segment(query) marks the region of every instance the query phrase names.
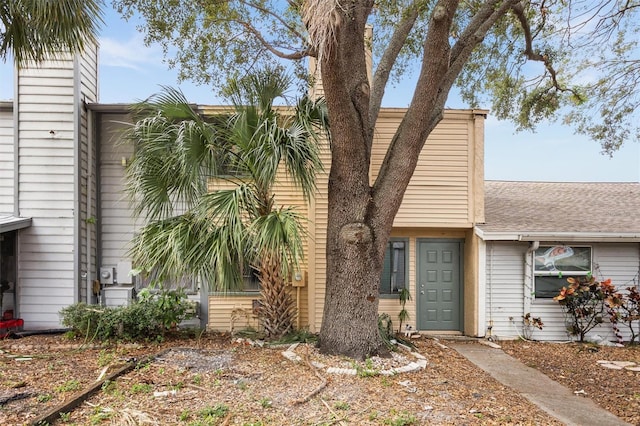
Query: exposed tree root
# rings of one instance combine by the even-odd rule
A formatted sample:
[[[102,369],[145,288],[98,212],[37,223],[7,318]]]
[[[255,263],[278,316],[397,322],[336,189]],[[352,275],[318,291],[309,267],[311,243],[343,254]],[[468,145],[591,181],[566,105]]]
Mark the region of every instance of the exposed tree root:
[[[314,367],[311,363],[309,359],[308,348],[303,357],[305,363],[310,370],[313,371],[316,376],[320,379],[322,383],[315,389],[310,393],[303,398],[292,401],[292,404],[295,405],[305,403],[307,402],[316,395],[320,393],[327,385],[329,381],[326,377],[322,376],[318,371],[318,369]]]

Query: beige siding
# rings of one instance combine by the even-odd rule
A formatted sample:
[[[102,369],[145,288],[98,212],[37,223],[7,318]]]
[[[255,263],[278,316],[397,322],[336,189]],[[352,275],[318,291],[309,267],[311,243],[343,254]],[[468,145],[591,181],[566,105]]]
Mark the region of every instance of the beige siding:
[[[410,184],[394,226],[393,236],[410,238],[409,284],[413,297],[416,273],[415,238],[464,238],[476,219],[483,215],[482,194],[477,187],[482,187],[481,148],[475,144],[481,144],[482,118],[471,111],[447,111],[445,118],[433,133],[421,155],[416,173]],[[327,190],[330,155],[328,147],[324,147],[323,156],[326,171],[319,174],[317,182],[319,192],[308,207],[297,190],[283,176],[279,179],[275,202],[281,206],[296,205],[300,213],[308,216],[309,239],[307,243],[306,258],[302,270],[306,272],[307,285],[299,290],[293,290],[292,296],[300,305],[300,326],[307,327],[314,332],[319,331],[323,313],[326,276],[326,262],[325,255],[327,220]],[[117,146],[117,137],[108,134],[120,127],[111,122],[125,119],[104,115],[101,124],[101,145],[100,160],[102,217],[100,221],[102,240],[102,265],[113,266],[126,255],[126,245],[136,228],[131,219],[130,211],[122,193],[122,158],[129,158],[132,153],[122,146]],[[209,328],[216,330],[229,330],[231,326],[231,313],[236,309],[250,309],[254,296],[239,295],[229,296],[211,295],[208,300],[209,310]],[[395,109],[382,112],[376,135],[372,169],[373,178],[382,161],[386,147],[405,110]],[[395,325],[400,307],[397,299],[382,299],[379,311],[390,314]],[[415,298],[406,305],[411,317],[409,323],[415,326],[416,306]],[[223,109],[206,107],[205,112],[214,113]]]
[[[208,299],[209,301],[209,315],[207,329],[213,331],[238,331],[250,327],[255,329],[259,329],[259,324],[257,318],[253,313],[252,307],[254,302],[261,299],[260,294],[256,292],[255,293],[237,294],[211,294]],[[298,301],[304,302],[304,288],[300,288],[300,297],[297,296],[297,287],[289,287],[289,293],[294,303]],[[305,321],[305,310],[301,303],[298,310],[300,317],[296,324],[298,328],[307,328],[307,324]]]
[[[325,169],[323,173],[318,174],[317,179],[317,194],[313,201],[312,208],[309,216],[310,222],[312,227],[310,233],[312,237],[310,242],[308,296],[309,316],[309,328],[311,332],[319,332],[323,314],[326,283],[326,258],[325,253],[326,249],[327,233],[328,199],[327,200],[328,188],[328,174],[330,169],[331,161],[329,146],[326,142],[322,147],[321,153]]]
[[[228,330],[228,319],[237,303],[249,303],[251,299],[258,298],[257,293],[255,297],[242,295],[235,297],[214,294],[210,296],[209,327],[214,330]],[[278,209],[282,207],[295,207],[296,211],[304,218],[309,218],[309,208],[303,197],[301,192],[297,190],[290,179],[283,173],[279,173],[277,181],[277,188],[275,192],[275,208]],[[307,302],[308,284],[298,290],[292,286],[291,291],[291,296],[294,302],[297,304],[299,316],[298,323],[300,327],[305,328],[309,327],[309,306]],[[310,256],[309,245],[309,241],[305,240],[305,258],[299,267],[305,282],[308,282],[308,267]],[[209,190],[213,190],[233,187],[229,182],[212,181],[209,185]],[[310,220],[306,225],[309,229],[313,226]],[[220,306],[213,307],[219,299]],[[233,302],[233,306],[229,303]]]
[[[445,117],[429,138],[422,152],[414,175],[409,185],[394,224],[393,236],[410,238],[410,265],[409,282],[413,300],[406,305],[411,317],[409,324],[415,326],[416,313],[414,292],[416,275],[415,238],[465,238],[464,230],[471,229],[475,220],[483,214],[483,208],[473,203],[483,203],[483,194],[478,190],[483,184],[482,162],[478,162],[478,157],[482,152],[482,146],[483,112],[451,110],[445,112]],[[323,313],[326,281],[326,263],[325,252],[326,246],[328,173],[318,178],[318,193],[310,213],[310,220],[314,225],[310,247],[313,258],[310,258],[308,304],[310,308],[310,329],[317,332],[320,328]],[[388,145],[406,109],[382,109],[377,125],[372,156],[372,171],[371,182],[373,182],[384,158]],[[379,313],[389,313],[396,327],[400,306],[397,298],[380,300]],[[330,170],[330,153],[326,147],[324,156],[325,170]]]
[[[470,111],[446,111],[443,119],[429,137],[421,153],[413,176],[408,186],[402,203],[394,222],[395,227],[471,227],[475,219],[476,211],[473,201],[479,199],[473,195],[478,179],[483,179],[477,172],[478,165],[475,159],[475,142],[476,134],[475,121],[478,117]],[[405,109],[388,109],[381,112],[377,126],[372,155],[372,183],[375,178],[385,156],[388,145],[399,125],[404,113]]]
[[[209,296],[209,314],[208,329],[214,331],[236,331],[250,327],[258,330],[258,322],[252,311],[252,300],[259,300],[259,295],[255,293],[255,296]]]

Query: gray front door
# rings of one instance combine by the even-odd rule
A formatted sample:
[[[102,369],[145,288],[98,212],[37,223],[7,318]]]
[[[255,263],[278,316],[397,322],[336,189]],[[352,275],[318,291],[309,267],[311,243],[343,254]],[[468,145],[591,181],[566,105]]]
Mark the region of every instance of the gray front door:
[[[462,263],[461,256],[463,252],[463,242],[458,240],[418,240],[418,274],[417,278],[418,304],[418,329],[423,330],[456,331],[462,331]]]

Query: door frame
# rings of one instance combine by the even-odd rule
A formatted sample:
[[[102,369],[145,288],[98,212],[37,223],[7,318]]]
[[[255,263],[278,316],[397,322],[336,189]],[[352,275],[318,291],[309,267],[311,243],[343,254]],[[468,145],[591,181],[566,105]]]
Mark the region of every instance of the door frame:
[[[415,260],[416,264],[415,277],[416,305],[416,327],[418,331],[441,331],[451,333],[464,333],[464,291],[465,287],[464,278],[464,249],[465,239],[461,238],[432,238],[424,237],[422,238],[416,238],[416,247]],[[459,330],[431,330],[424,324],[420,323],[420,298],[418,293],[419,281],[421,267],[420,263],[421,247],[421,243],[457,243],[459,251],[459,272],[460,276],[459,287],[459,292],[460,296],[459,303],[459,311],[458,315],[459,325]]]

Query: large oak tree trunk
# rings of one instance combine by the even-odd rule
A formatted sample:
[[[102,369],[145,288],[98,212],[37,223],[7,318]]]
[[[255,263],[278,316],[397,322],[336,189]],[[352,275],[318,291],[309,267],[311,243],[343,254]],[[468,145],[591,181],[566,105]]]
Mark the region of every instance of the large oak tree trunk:
[[[449,30],[455,11],[456,1],[441,1],[435,9],[424,47],[425,54],[414,97],[390,146],[375,183],[370,183],[370,167],[374,128],[378,107],[370,105],[370,87],[367,75],[364,34],[366,20],[373,2],[354,2],[352,8],[342,9],[335,18],[335,42],[320,60],[323,85],[331,122],[331,167],[328,192],[328,223],[326,253],[327,261],[327,278],[323,320],[320,332],[320,348],[322,352],[345,355],[358,359],[387,351],[378,329],[379,286],[385,247],[397,212],[427,137],[442,117],[445,100],[454,79],[447,75],[449,64]]]
[[[359,358],[385,351],[384,343],[378,332],[377,319],[379,296],[378,292],[386,235],[381,235],[370,225],[371,191],[369,180],[369,170],[372,135],[368,129],[369,84],[366,71],[365,50],[363,39],[365,19],[343,20],[338,30],[339,48],[330,52],[321,63],[322,78],[331,120],[332,144],[331,148],[332,162],[329,178],[328,200],[327,261],[327,277],[323,321],[320,333],[320,350],[325,353],[341,354]],[[353,13],[367,13],[357,10]]]

